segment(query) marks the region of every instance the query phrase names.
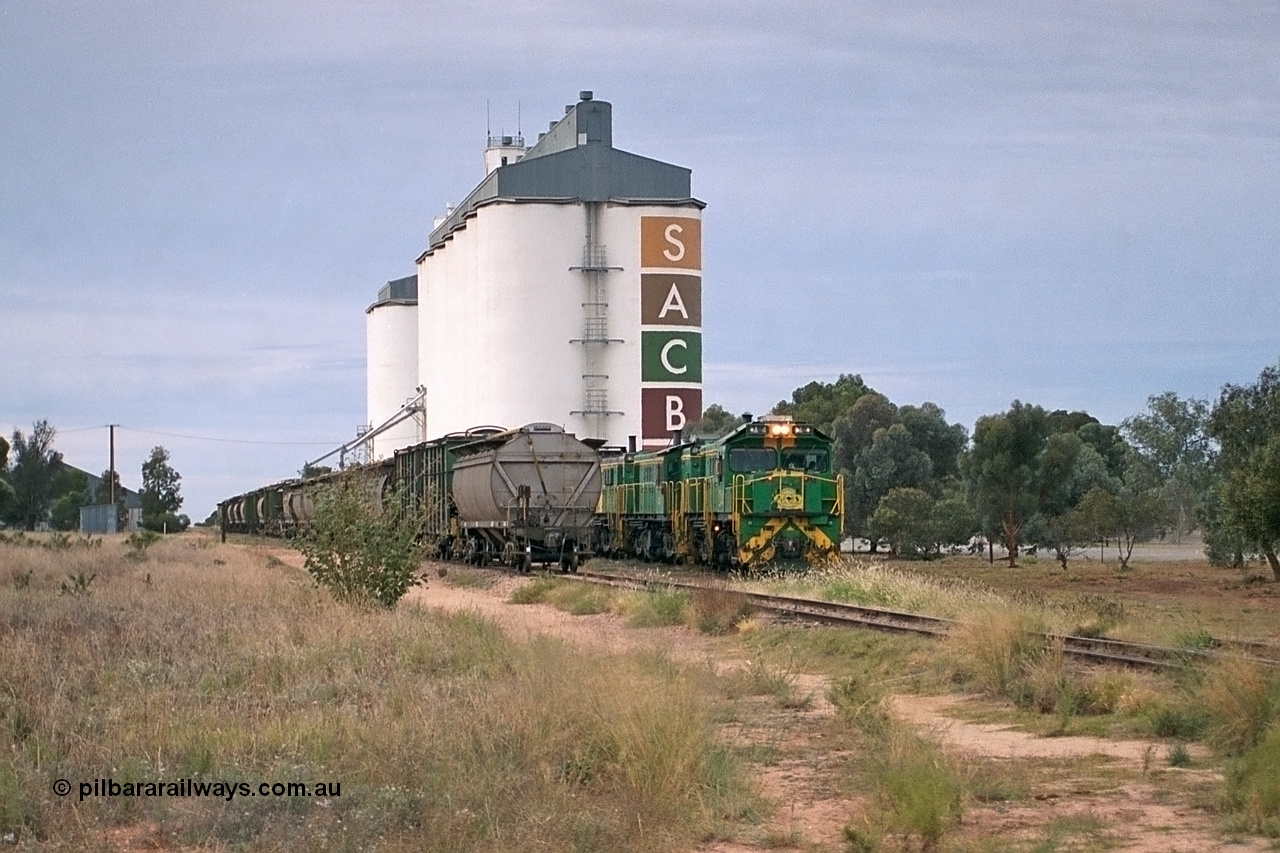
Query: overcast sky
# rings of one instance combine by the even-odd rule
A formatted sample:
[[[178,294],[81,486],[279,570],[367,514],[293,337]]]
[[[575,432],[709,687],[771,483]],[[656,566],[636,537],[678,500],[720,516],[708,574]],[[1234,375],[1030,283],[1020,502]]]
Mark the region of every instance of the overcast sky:
[[[613,103],[615,146],[693,169],[693,193],[704,202],[705,401],[760,413],[804,382],[855,372],[898,403],[935,402],[965,426],[1020,399],[1050,408],[1084,409],[1115,424],[1163,391],[1214,398],[1223,382],[1249,382],[1280,354],[1280,4],[1269,2],[975,2],[421,3],[252,0],[184,3],[0,0],[0,431],[50,419],[68,462],[93,472],[107,468],[107,423],[117,423],[117,466],[132,489],[151,445],[165,444],[183,478],[186,513],[201,520],[221,498],[295,474],[302,464],[348,439],[365,417],[364,310],[386,280],[412,274],[434,216],[480,180],[488,106],[493,133],[544,130],[584,88]]]

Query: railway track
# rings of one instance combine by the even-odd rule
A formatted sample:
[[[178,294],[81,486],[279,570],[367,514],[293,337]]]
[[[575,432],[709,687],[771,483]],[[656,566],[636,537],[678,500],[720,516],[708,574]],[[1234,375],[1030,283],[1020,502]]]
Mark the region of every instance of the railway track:
[[[704,589],[728,589],[743,597],[758,609],[794,621],[861,627],[877,630],[937,637],[944,636],[961,623],[954,620],[876,607],[789,597],[734,590],[730,587],[657,577],[644,578],[583,570],[572,576],[582,581],[620,588],[642,590],[654,587],[692,591]],[[1063,653],[1083,660],[1148,669],[1175,669],[1194,663],[1213,663],[1228,660],[1244,660],[1269,666],[1280,666],[1280,661],[1258,657],[1230,654],[1215,650],[1192,650],[1109,639],[1050,634],[1046,638],[1062,644]]]

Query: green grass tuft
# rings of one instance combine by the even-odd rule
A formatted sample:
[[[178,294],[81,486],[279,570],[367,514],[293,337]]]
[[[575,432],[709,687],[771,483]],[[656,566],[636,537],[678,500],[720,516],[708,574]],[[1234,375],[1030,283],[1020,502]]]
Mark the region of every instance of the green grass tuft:
[[[688,592],[659,589],[651,589],[637,596],[627,618],[629,626],[635,628],[662,627],[685,624],[688,618],[688,610],[691,597]]]

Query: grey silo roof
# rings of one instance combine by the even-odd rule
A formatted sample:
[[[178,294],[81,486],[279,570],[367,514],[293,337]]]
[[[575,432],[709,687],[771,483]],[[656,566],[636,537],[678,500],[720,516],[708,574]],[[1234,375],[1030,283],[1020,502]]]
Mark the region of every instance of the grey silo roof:
[[[691,170],[614,148],[612,144],[611,103],[586,99],[567,108],[566,114],[517,162],[502,166],[490,173],[430,235],[428,253],[443,244],[452,232],[462,227],[478,207],[495,201],[592,202],[617,202],[702,203],[691,197]]]
[[[396,304],[413,305],[417,303],[418,293],[416,274],[398,279],[388,281],[378,292],[377,300],[365,310],[367,314],[375,308],[387,304]]]

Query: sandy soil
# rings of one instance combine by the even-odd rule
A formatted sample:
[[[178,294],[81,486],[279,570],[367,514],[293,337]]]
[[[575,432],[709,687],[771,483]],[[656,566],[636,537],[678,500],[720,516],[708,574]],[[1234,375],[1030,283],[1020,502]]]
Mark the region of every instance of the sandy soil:
[[[1033,804],[977,804],[966,812],[965,825],[979,834],[1030,842],[1043,839],[1052,824],[1095,824],[1108,849],[1157,853],[1215,850],[1262,851],[1272,848],[1260,839],[1224,839],[1216,816],[1194,804],[1190,791],[1217,784],[1217,774],[1203,769],[1178,770],[1165,766],[1163,745],[1145,741],[1117,741],[1086,737],[1043,738],[997,725],[962,722],[963,696],[924,697],[892,696],[892,711],[952,750],[999,761],[1034,762],[1042,768],[1061,767],[1046,783],[1033,786]],[[828,685],[823,677],[802,674],[795,679],[798,693],[811,697],[807,708],[786,711],[764,698],[748,723],[727,724],[722,736],[737,746],[757,744],[776,752],[777,761],[752,765],[759,791],[778,808],[765,826],[745,830],[738,841],[717,843],[698,848],[705,853],[728,853],[792,847],[823,850],[844,850],[843,827],[863,809],[865,802],[840,791],[835,781],[846,755],[824,743],[834,709],[826,698]],[[572,616],[544,605],[511,605],[506,599],[525,579],[499,573],[490,588],[455,587],[433,577],[430,587],[412,591],[410,601],[448,611],[472,610],[492,618],[515,636],[550,635],[588,647],[619,651],[641,648],[661,649],[676,658],[707,663],[720,672],[751,665],[731,643],[710,639],[681,627],[630,630],[614,615]]]

